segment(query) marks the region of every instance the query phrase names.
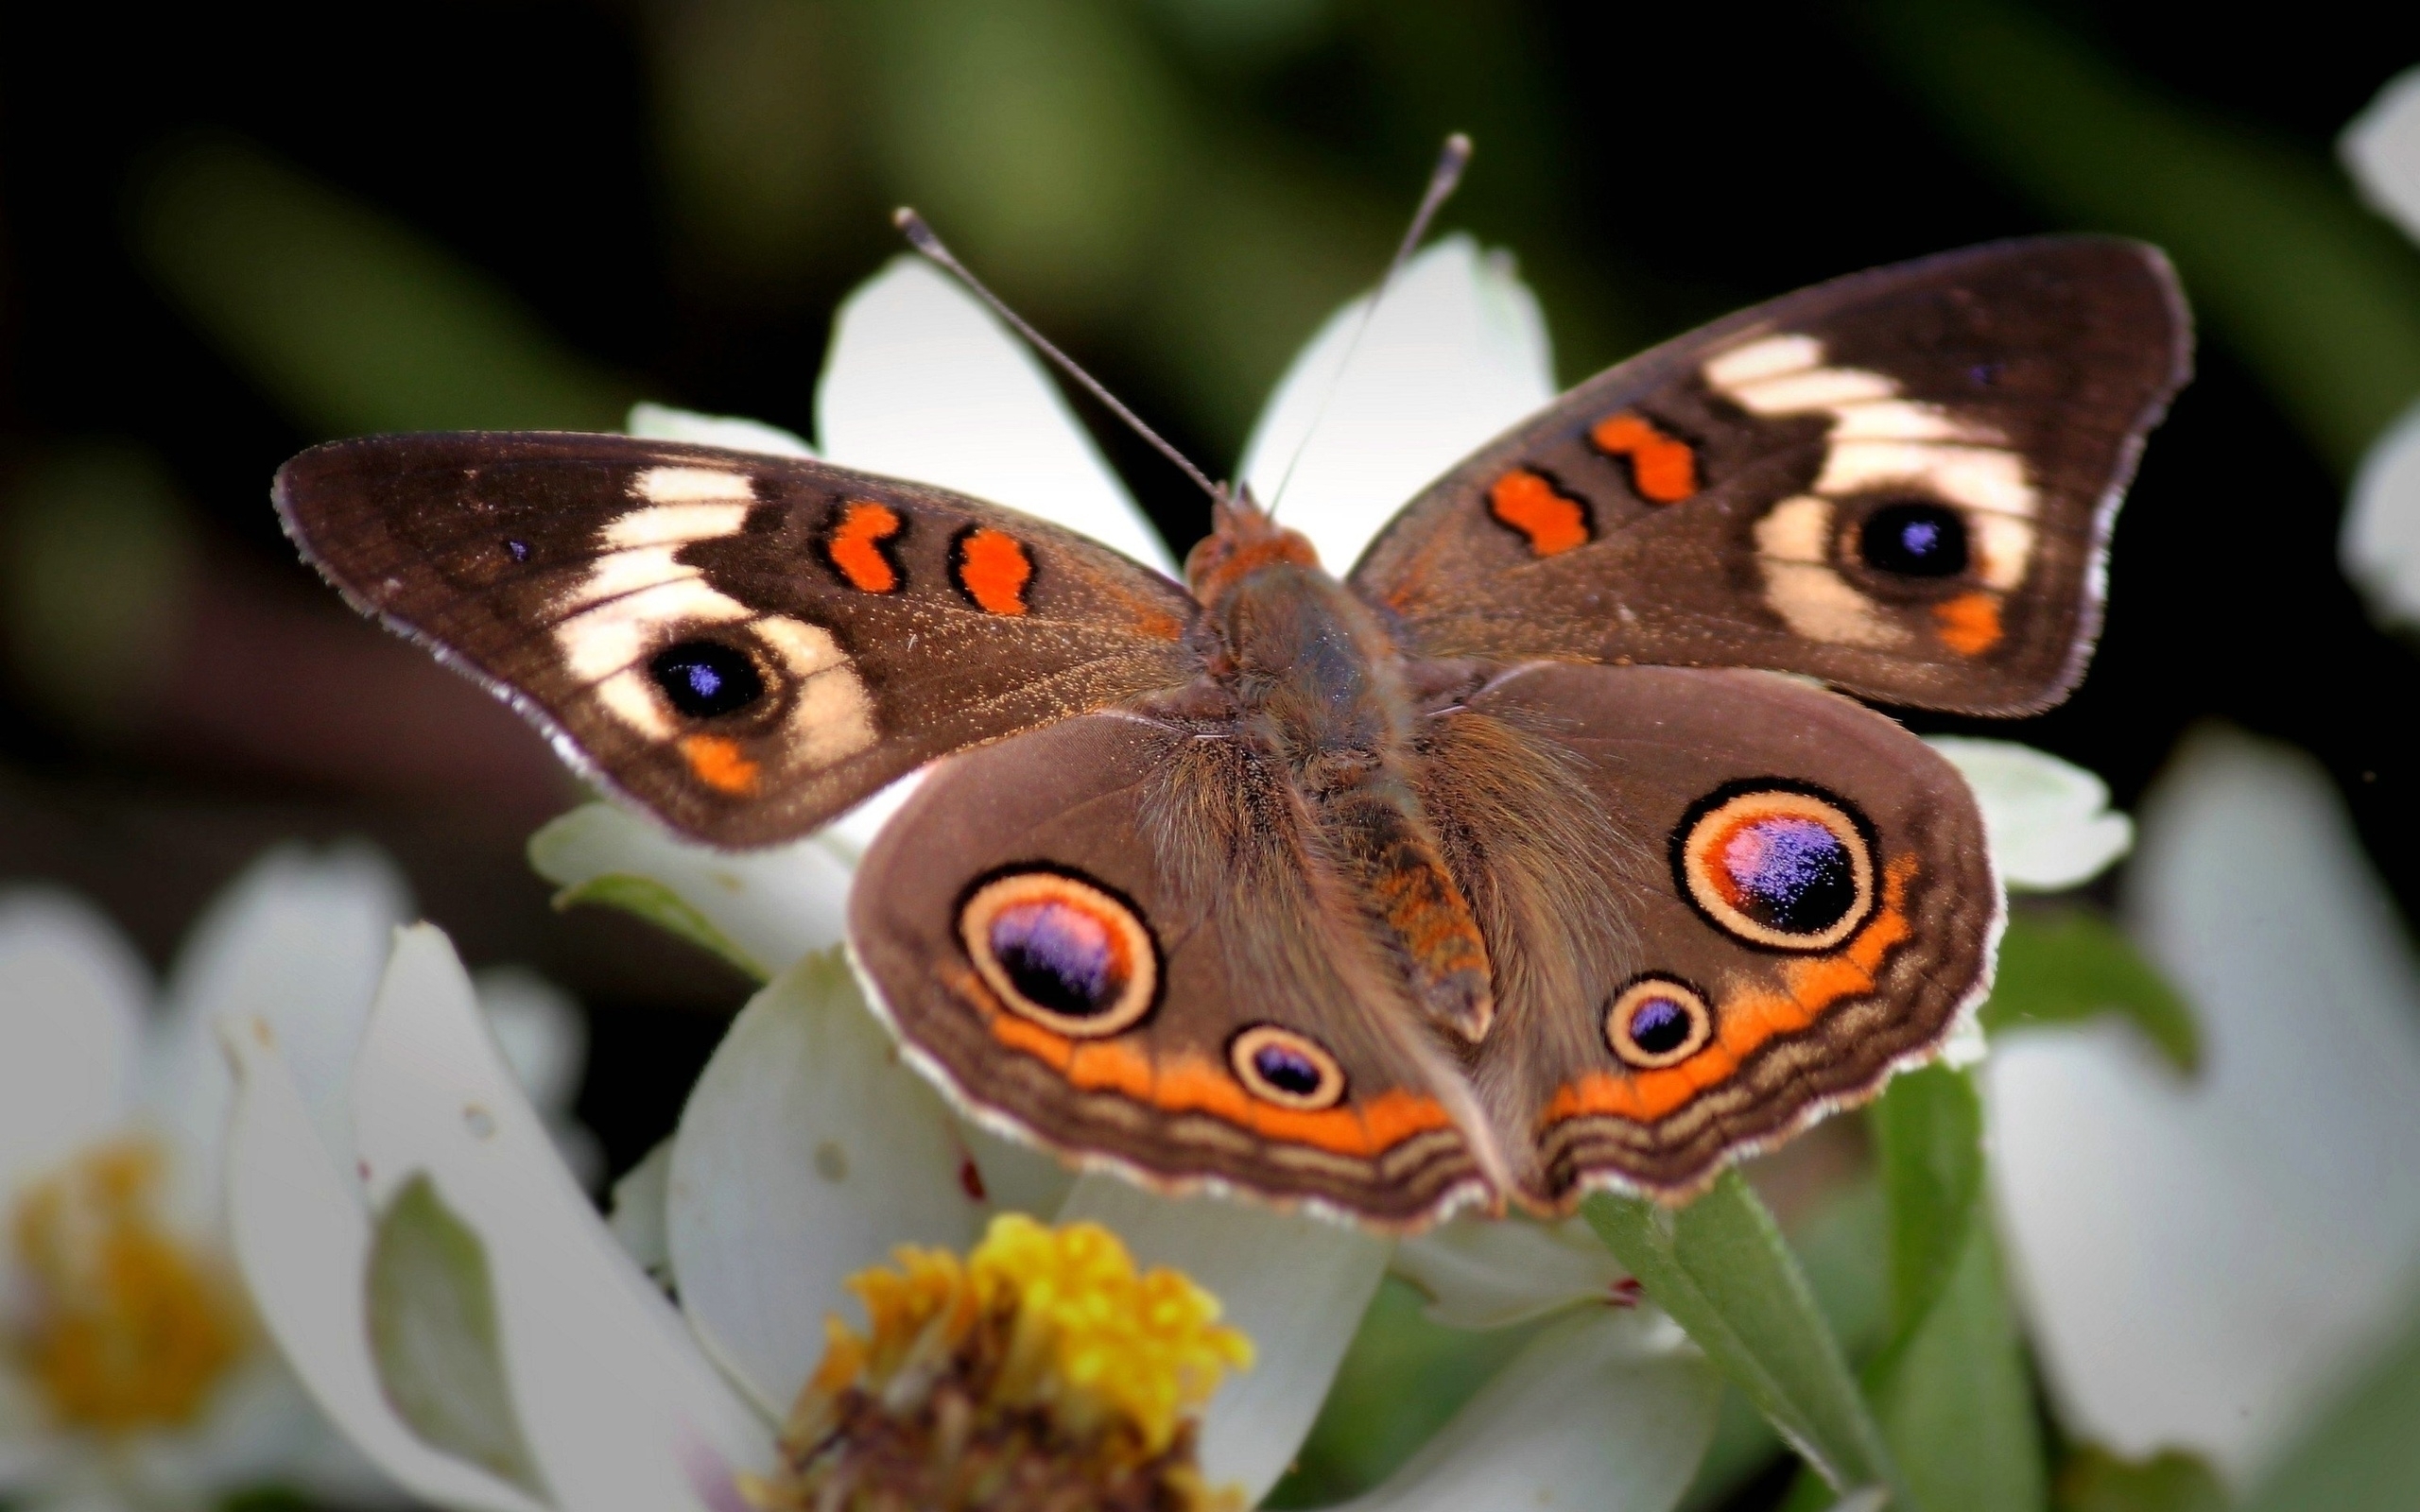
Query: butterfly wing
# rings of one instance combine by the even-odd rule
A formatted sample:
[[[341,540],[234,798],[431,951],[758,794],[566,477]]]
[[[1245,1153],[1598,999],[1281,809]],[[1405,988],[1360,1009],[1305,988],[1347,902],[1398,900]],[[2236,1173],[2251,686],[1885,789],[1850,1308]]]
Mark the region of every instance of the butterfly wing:
[[[290,537],[355,606],[437,650],[536,720],[575,763],[684,833],[728,847],[769,843],[810,830],[937,755],[1192,679],[1200,665],[1185,638],[1197,607],[1176,583],[1074,533],[965,497],[804,460],[614,436],[475,433],[373,438],[315,447],[281,469],[273,494]]]
[[[1685,1195],[1712,1177],[1724,1160],[1773,1143],[1832,1108],[1870,1097],[1892,1069],[1930,1056],[1987,984],[2001,906],[1976,803],[1955,768],[1894,722],[1840,696],[1757,672],[1530,663],[1429,719],[1422,793],[1483,929],[1496,971],[1497,1018],[1470,1070],[1528,1202],[1559,1211],[1592,1184]]]
[[[2116,239],[2066,237],[1998,243],[1841,278],[1749,310],[1645,353],[1588,381],[1430,486],[1374,541],[1350,576],[1362,593],[1397,611],[1420,654],[1795,670],[1884,701],[1979,713],[2023,713],[2054,704],[2078,679],[2098,631],[2107,534],[2145,438],[2189,370],[2190,322],[2172,273],[2156,249]]]
[[[1377,955],[1344,893],[1307,850],[1298,809],[1280,776],[1236,740],[1117,714],[1083,716],[967,753],[938,765],[867,853],[852,894],[849,938],[874,994],[913,1056],[973,1113],[1090,1163],[1118,1166],[1165,1188],[1236,1185],[1266,1199],[1321,1205],[1381,1227],[1411,1227],[1496,1189],[1464,1127],[1480,1127],[1465,1083],[1426,1039],[1394,966]]]

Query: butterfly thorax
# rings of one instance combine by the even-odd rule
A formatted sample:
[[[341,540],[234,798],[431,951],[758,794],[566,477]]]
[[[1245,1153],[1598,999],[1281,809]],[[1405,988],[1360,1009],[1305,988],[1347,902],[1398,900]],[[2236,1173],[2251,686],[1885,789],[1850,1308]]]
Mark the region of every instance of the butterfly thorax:
[[[1444,862],[1442,847],[1418,794],[1417,712],[1404,657],[1379,618],[1361,598],[1322,569],[1305,538],[1276,525],[1247,501],[1219,510],[1219,530],[1191,555],[1187,571],[1217,641],[1210,670],[1237,710],[1238,733],[1282,772],[1314,824],[1327,855],[1357,897],[1373,929],[1405,970],[1414,996],[1440,1022],[1469,1042],[1485,1037],[1494,1009],[1487,951],[1465,895]]]

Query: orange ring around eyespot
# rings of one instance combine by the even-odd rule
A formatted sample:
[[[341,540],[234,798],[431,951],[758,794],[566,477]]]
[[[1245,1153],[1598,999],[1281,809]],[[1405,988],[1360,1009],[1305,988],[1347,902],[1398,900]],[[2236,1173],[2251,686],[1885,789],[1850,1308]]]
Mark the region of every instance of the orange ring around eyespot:
[[[1750,944],[1784,951],[1826,951],[1852,936],[1872,913],[1876,900],[1874,851],[1861,822],[1840,801],[1798,787],[1743,783],[1710,796],[1676,835],[1675,868],[1691,902],[1716,926]],[[1775,818],[1810,820],[1819,824],[1841,845],[1851,867],[1852,899],[1838,918],[1821,929],[1801,932],[1781,928],[1754,917],[1741,908],[1734,882],[1713,858],[1751,826]]]
[[[1616,994],[1605,1012],[1604,1032],[1609,1048],[1625,1063],[1647,1071],[1676,1065],[1703,1048],[1713,1039],[1713,1017],[1704,996],[1685,984],[1668,976],[1651,975],[1637,978]],[[1640,1005],[1658,998],[1673,1003],[1690,1022],[1687,1038],[1676,1047],[1663,1052],[1652,1051],[1635,1041],[1630,1025]]]
[[[1066,1038],[1081,1040],[1101,1039],[1127,1031],[1146,1018],[1155,1005],[1161,971],[1157,943],[1133,907],[1101,886],[1063,871],[1036,867],[1008,871],[979,885],[959,908],[959,940],[979,975],[1011,1011]],[[1096,968],[1110,994],[1099,1005],[1082,1013],[1037,999],[1028,988],[1049,985],[1028,966],[1021,982],[1018,963],[1002,959],[1003,937],[1043,956],[1054,949],[1074,954],[1057,962],[1036,962],[1046,971],[1053,965],[1078,971]],[[1060,986],[1077,985],[1063,977]]]
[[[1227,1050],[1231,1069],[1249,1092],[1262,1100],[1288,1109],[1308,1112],[1333,1108],[1344,1098],[1347,1081],[1341,1066],[1326,1049],[1308,1037],[1276,1024],[1251,1025],[1232,1037]],[[1317,1084],[1309,1091],[1300,1091],[1278,1085],[1257,1064],[1261,1054],[1271,1050],[1295,1056],[1307,1062],[1317,1076]]]

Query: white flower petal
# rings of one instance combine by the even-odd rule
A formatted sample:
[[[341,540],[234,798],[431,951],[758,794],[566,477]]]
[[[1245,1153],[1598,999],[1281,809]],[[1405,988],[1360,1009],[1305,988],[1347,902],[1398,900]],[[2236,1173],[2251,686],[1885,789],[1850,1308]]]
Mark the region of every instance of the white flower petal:
[[[177,1211],[216,1215],[220,1146],[233,1086],[217,1046],[216,1025],[224,1020],[259,1018],[268,1022],[284,1060],[305,1095],[323,1143],[333,1151],[351,1147],[346,1082],[394,930],[409,914],[407,887],[390,862],[368,845],[347,843],[316,851],[300,846],[278,846],[245,870],[213,902],[181,951],[167,988],[168,1015],[153,1069],[150,1106],[168,1125],[183,1152],[175,1171]]]
[[[668,1136],[613,1185],[607,1223],[618,1245],[648,1275],[661,1284],[670,1286],[672,1278],[667,1214],[672,1140]]]
[[[1051,1221],[1061,1210],[1079,1177],[1060,1159],[1038,1147],[987,1130],[972,1123],[960,1123],[959,1131],[977,1165],[985,1198],[994,1211],[1019,1211],[1044,1222]]]
[[[1256,1351],[1252,1370],[1229,1377],[1204,1412],[1200,1461],[1209,1484],[1242,1486],[1249,1505],[1282,1476],[1311,1426],[1345,1350],[1383,1276],[1392,1244],[1340,1225],[1215,1197],[1161,1197],[1117,1177],[1095,1173],[1080,1177],[1059,1215],[1059,1222],[1098,1221],[1120,1235],[1140,1266],[1176,1267],[1219,1298],[1224,1320],[1248,1334]]]
[[[577,895],[634,878],[670,893],[722,942],[717,947],[760,977],[769,978],[809,952],[829,948],[843,937],[850,862],[817,837],[750,852],[722,851],[676,838],[653,823],[611,804],[590,803],[550,821],[529,840],[529,860],[539,873]]]
[[[2196,1007],[2205,1069],[2187,1084],[2113,1020],[2011,1036],[1995,1050],[1987,1081],[1997,1198],[2047,1375],[2072,1430],[2131,1456],[2182,1444],[2242,1481],[2296,1424],[2346,1359],[2379,1336],[2420,1260],[2420,980],[2411,947],[2325,776],[2305,755],[2227,731],[2195,733],[2144,806],[2144,838],[2128,878],[2136,937]]]
[[[108,920],[74,896],[45,888],[23,888],[0,896],[0,1202],[20,1180],[37,1177],[86,1143],[104,1135],[124,1119],[135,1093],[145,1014],[150,992],[147,971],[132,948]]]
[[[2371,444],[2352,486],[2339,546],[2343,572],[2364,593],[2374,616],[2382,622],[2406,626],[2420,625],[2420,404],[2413,404]]]
[[[885,786],[819,832],[818,835],[853,868],[870,846],[877,833],[910,797],[923,778],[922,769]]]
[[[1490,1329],[1525,1321],[1582,1301],[1606,1302],[1626,1273],[1584,1221],[1575,1218],[1549,1225],[1516,1217],[1502,1219],[1461,1217],[1398,1244],[1391,1267],[1426,1294],[1428,1317],[1455,1328]]]
[[[2420,68],[2411,68],[2385,83],[2369,106],[2345,128],[2338,142],[2340,154],[2368,201],[2416,238],[2420,238]]]
[[[850,969],[838,950],[804,958],[755,997],[734,1024],[692,1091],[673,1144],[666,1212],[671,1263],[691,1325],[709,1352],[769,1417],[784,1416],[822,1353],[826,1315],[856,1309],[842,1284],[855,1271],[889,1260],[895,1246],[909,1243],[965,1250],[979,1234],[987,1213],[954,1119],[930,1086],[900,1061],[897,1048],[868,1008]]]
[[[1384,524],[1425,485],[1483,443],[1547,404],[1556,393],[1547,334],[1538,304],[1503,253],[1486,254],[1467,236],[1454,235],[1428,248],[1404,267],[1353,353],[1341,387],[1334,382],[1369,305],[1367,295],[1336,312],[1294,362],[1254,426],[1239,472],[1263,506],[1271,503],[1306,434],[1312,438],[1286,488],[1281,518],[1311,540],[1326,568],[1341,576]]]
[[[2125,815],[2110,812],[2108,787],[2095,773],[2021,743],[1979,737],[1929,736],[1927,742],[1962,771],[1980,807],[1995,865],[2004,885],[2014,889],[2048,891],[2081,885],[2113,864],[2133,843],[2133,825]]]
[[[811,458],[816,455],[804,439],[783,428],[752,419],[706,414],[642,401],[631,407],[625,430],[634,437],[680,441],[779,455]]]
[[[550,1118],[565,1112],[578,1091],[587,1054],[587,1023],[571,995],[524,966],[484,968],[474,978],[479,1005],[515,1077],[535,1107]]]
[[[1165,543],[1130,497],[1034,355],[977,300],[920,257],[903,255],[849,297],[838,313],[817,398],[817,435],[827,459],[848,467],[950,489],[1071,527],[1173,576],[1176,568]]]
[[[621,1250],[556,1153],[479,1015],[470,983],[442,933],[422,924],[400,932],[357,1063],[353,1098],[357,1148],[372,1206],[383,1207],[405,1181],[424,1171],[446,1206],[482,1239],[495,1293],[501,1344],[518,1417],[544,1481],[561,1505],[596,1512],[727,1508],[736,1504],[731,1472],[762,1469],[772,1450],[768,1430],[712,1371],[669,1304]]]
[[[1668,1512],[1688,1486],[1713,1433],[1720,1382],[1704,1360],[1682,1341],[1678,1328],[1657,1314],[1599,1309],[1542,1332],[1398,1471],[1374,1491],[1342,1504],[1353,1512],[1460,1512],[1463,1509],[1583,1506],[1614,1512]]]
[[[370,1352],[363,1284],[370,1241],[368,1216],[318,1138],[310,1110],[279,1057],[265,1022],[224,1022],[220,1034],[238,1084],[227,1140],[228,1228],[240,1270],[267,1329],[319,1406],[379,1467],[429,1503],[485,1512],[535,1512],[536,1503],[499,1478],[421,1442],[388,1404]]]

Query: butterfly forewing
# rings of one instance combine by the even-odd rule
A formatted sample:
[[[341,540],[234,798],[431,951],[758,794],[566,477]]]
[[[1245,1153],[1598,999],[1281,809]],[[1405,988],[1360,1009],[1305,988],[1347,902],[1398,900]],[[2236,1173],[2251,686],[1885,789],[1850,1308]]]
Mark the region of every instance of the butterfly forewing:
[[[1810,674],[1884,701],[1980,713],[2026,713],[2057,701],[2080,676],[2098,627],[2108,527],[2144,438],[2188,371],[2189,320],[2165,258],[2142,244],[2099,238],[2048,238],[1987,246],[1843,278],[1760,306],[1658,348],[1583,384],[1424,491],[1371,546],[1351,580],[1399,615],[1426,655],[1762,667]]]
[[[679,830],[719,845],[761,845],[806,832],[935,755],[1191,679],[1199,662],[1184,641],[1196,606],[1178,585],[1080,536],[976,500],[804,460],[601,435],[463,434],[368,438],[314,448],[280,471],[275,498],[297,544],[359,606],[426,643],[537,717],[582,765]]]

